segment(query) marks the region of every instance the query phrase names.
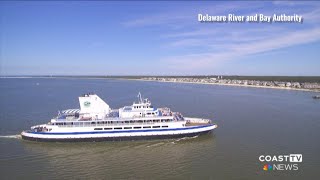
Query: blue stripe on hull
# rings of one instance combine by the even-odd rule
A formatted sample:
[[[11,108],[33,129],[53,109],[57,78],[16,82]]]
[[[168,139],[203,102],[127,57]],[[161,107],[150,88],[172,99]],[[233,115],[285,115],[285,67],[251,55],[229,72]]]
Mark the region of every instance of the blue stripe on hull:
[[[101,130],[86,132],[27,132],[30,133],[35,134],[52,135],[70,135],[87,134],[98,134],[115,133],[125,133],[142,132],[151,132],[168,131],[172,131],[187,130],[196,129],[213,126],[215,125],[204,125],[202,126],[197,126],[182,128],[178,128],[158,129],[140,130],[119,130],[107,131]]]
[[[126,141],[143,140],[162,139],[170,139],[188,137],[195,137],[193,136],[208,134],[212,132],[212,130],[206,130],[208,131],[204,131],[195,133],[182,134],[168,135],[160,135],[140,136],[136,136],[116,137],[109,137],[89,138],[73,138],[57,139],[49,138],[51,139],[43,138],[35,138],[26,136],[22,136],[22,139],[26,140],[44,142],[90,142],[109,141]]]

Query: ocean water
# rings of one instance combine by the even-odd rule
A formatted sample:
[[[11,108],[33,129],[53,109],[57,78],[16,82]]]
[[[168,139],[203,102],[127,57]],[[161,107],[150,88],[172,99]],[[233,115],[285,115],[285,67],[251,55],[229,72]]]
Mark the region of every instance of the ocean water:
[[[319,178],[320,156],[320,101],[310,98],[317,93],[309,92],[269,89],[192,84],[149,82],[121,80],[93,79],[26,78],[22,79],[0,79],[0,179],[303,179],[315,179]],[[95,92],[113,108],[117,108],[130,104],[136,100],[138,92],[150,99],[154,106],[159,107],[166,106],[189,117],[200,117],[212,119],[219,127],[211,134],[197,137],[165,140],[119,142],[54,143],[41,143],[24,141],[19,138],[19,133],[33,125],[48,122],[60,110],[79,107],[77,96],[88,92]],[[299,169],[295,171],[263,170],[263,165],[267,164],[259,161],[259,155],[286,155],[288,154],[303,154],[303,161],[298,163]],[[277,164],[282,162],[274,162],[269,164]]]

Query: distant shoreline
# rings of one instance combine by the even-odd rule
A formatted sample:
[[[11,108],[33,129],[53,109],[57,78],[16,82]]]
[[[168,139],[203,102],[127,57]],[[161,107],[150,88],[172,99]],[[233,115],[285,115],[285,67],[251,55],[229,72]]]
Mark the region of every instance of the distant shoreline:
[[[151,80],[141,79],[120,79],[123,80],[129,80],[144,81],[155,82],[172,83],[178,83],[193,84],[197,84],[214,85],[227,86],[242,87],[259,88],[273,89],[286,90],[307,91],[305,92],[320,92],[320,90],[316,90],[300,88],[299,89],[297,88],[283,87],[259,86],[255,85],[251,85],[233,84],[227,84],[215,83],[211,83],[193,82],[186,82],[168,81]]]
[[[144,81],[155,82],[172,83],[176,83],[195,84],[216,85],[225,86],[244,87],[255,88],[277,89],[282,90],[293,90],[297,91],[314,92],[320,92],[320,90],[316,89],[295,88],[288,87],[270,86],[247,85],[243,84],[235,84],[215,83],[195,82],[170,81],[166,80],[167,81],[156,80],[152,80],[137,78],[126,78],[117,76],[115,77],[109,76],[111,77],[104,77],[76,76],[51,76],[53,77],[47,76],[0,76],[0,79],[7,79],[5,78],[12,79],[33,79],[31,78],[55,79],[59,78],[64,79],[106,79],[123,80]]]
[[[158,76],[144,75],[73,75],[19,75],[21,76],[15,75],[9,75],[5,76],[1,75],[0,78],[76,78],[85,79],[106,79],[104,78],[113,79],[126,79],[159,78],[175,78],[179,79],[183,78],[202,79],[209,79],[214,78],[219,79],[216,77],[221,77],[220,79],[238,80],[259,81],[272,81],[285,82],[314,83],[320,83],[320,76],[249,76],[227,75],[222,76],[212,75],[186,75],[174,76],[164,75]]]

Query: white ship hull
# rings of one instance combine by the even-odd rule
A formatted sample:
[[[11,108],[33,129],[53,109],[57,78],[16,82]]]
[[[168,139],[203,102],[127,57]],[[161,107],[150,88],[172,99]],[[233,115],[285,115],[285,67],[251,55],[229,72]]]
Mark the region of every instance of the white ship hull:
[[[85,128],[81,131],[69,132],[31,132],[25,131],[21,133],[23,139],[37,141],[59,141],[63,142],[64,141],[68,142],[73,141],[124,141],[137,140],[160,139],[166,139],[184,137],[189,137],[209,133],[218,126],[210,123],[206,125],[188,126],[181,128],[154,129],[149,129],[143,130],[145,129],[135,130],[123,130],[103,131],[105,130],[97,131],[85,131],[89,128]]]

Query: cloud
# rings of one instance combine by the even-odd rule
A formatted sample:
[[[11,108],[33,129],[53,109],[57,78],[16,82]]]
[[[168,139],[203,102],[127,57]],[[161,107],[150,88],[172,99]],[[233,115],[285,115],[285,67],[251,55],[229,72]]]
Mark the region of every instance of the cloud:
[[[153,14],[134,19],[129,20],[122,23],[124,26],[129,27],[155,26],[161,25],[168,26],[177,25],[177,23],[183,26],[188,26],[188,25],[197,23],[197,13],[206,13],[218,15],[223,15],[227,12],[233,12],[242,10],[259,8],[264,6],[264,2],[256,3],[247,2],[245,6],[240,2],[226,2],[214,3],[216,4],[211,3],[208,5],[200,5],[196,2],[194,6],[191,5],[192,2],[189,2],[187,7],[179,7],[179,10],[174,9],[174,10],[158,13]]]
[[[320,27],[306,30],[297,31],[288,33],[282,33],[282,34],[267,40],[256,42],[251,43],[234,47],[233,50],[237,52],[244,52],[245,55],[263,52],[270,51],[276,49],[288,47],[293,46],[299,44],[303,44],[312,42],[320,40]]]
[[[204,69],[211,68],[217,66],[222,62],[228,60],[235,59],[244,56],[260,53],[266,52],[292,46],[299,44],[303,44],[312,42],[320,40],[320,28],[313,28],[315,29],[297,31],[288,33],[285,33],[264,41],[254,41],[250,43],[244,43],[225,46],[223,51],[216,53],[203,53],[191,54],[179,56],[175,56],[164,58],[163,61],[168,64],[171,69],[182,71],[187,71],[199,69]]]
[[[320,6],[320,4],[314,1],[275,1],[271,2],[275,5],[280,6],[287,6],[285,7],[290,6],[314,6],[312,7],[316,6]]]
[[[171,34],[167,36],[171,41],[165,46],[170,48],[173,47],[179,48],[194,47],[198,46],[203,48],[205,47],[210,50],[219,50],[220,48],[225,49],[236,44],[243,43],[247,43],[269,39],[273,37],[278,32],[282,32],[286,29],[280,27],[264,28],[253,28],[249,29],[241,28],[234,29],[229,29],[225,25],[224,28],[207,29],[203,29],[202,31],[198,30],[194,31]]]
[[[320,40],[320,20],[319,16],[320,10],[320,3],[314,2],[290,2],[277,1],[273,2],[237,2],[216,4],[205,7],[192,7],[188,10],[162,13],[126,22],[126,26],[137,27],[153,26],[165,29],[159,37],[163,42],[162,46],[172,52],[177,51],[177,53],[173,53],[165,57],[160,58],[160,62],[167,65],[173,72],[199,72],[219,66],[227,61],[239,59],[245,56],[268,52],[294,46],[314,42]],[[199,23],[196,18],[198,13],[214,15],[225,15],[232,13],[239,15],[247,15],[262,14],[271,16],[275,13],[280,14],[285,13],[288,15],[298,14],[303,16],[304,20],[303,24],[293,23],[275,23],[271,24],[255,23]],[[172,24],[181,28],[171,28]]]
[[[210,28],[211,29],[199,29],[192,31],[181,32],[169,34],[164,35],[163,37],[166,38],[175,38],[184,37],[197,36],[201,36],[206,35],[204,36],[213,35],[220,31],[218,29],[214,29]]]
[[[199,46],[203,44],[203,41],[205,41],[205,39],[195,39],[189,38],[191,39],[184,39],[172,42],[173,43],[169,43],[169,47],[175,47],[184,46],[182,47],[189,46]]]
[[[182,21],[190,18],[190,16],[173,14],[171,12],[171,15],[167,14],[152,15],[150,16],[144,17],[137,19],[131,20],[123,23],[123,25],[130,27],[139,26],[151,26],[165,24],[171,24],[177,21]]]

